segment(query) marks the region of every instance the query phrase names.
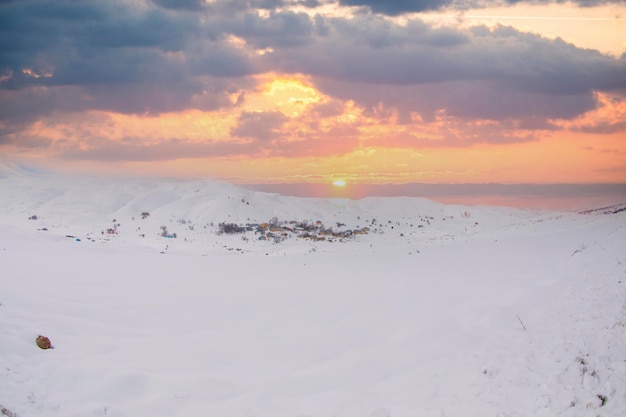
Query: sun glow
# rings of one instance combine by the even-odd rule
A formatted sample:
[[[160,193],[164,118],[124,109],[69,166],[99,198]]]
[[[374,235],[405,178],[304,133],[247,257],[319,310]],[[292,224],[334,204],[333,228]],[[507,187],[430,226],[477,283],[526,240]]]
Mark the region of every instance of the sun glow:
[[[344,187],[346,185],[346,181],[344,180],[334,180],[332,184],[337,187]]]

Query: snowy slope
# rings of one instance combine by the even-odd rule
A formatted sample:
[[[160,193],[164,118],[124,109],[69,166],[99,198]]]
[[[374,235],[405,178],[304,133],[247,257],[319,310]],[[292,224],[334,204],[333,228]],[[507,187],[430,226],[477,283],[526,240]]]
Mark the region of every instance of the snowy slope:
[[[65,177],[9,173],[0,179],[0,266],[0,416],[151,416],[322,417],[401,416],[626,416],[626,212],[545,213],[486,207],[446,206],[422,199],[380,198],[356,201],[301,199],[251,192],[223,183]],[[315,242],[291,238],[280,243],[216,234],[217,222],[262,222],[272,218],[346,223],[346,227],[371,227],[370,233],[344,242]],[[56,349],[43,351],[34,344],[38,333],[50,337]],[[162,224],[179,235],[175,240],[159,236]],[[113,237],[101,232],[120,223]]]
[[[241,224],[266,222],[275,217],[283,221],[321,221],[330,228],[341,222],[348,228],[370,227],[373,233],[385,233],[426,236],[433,231],[435,239],[446,235],[442,230],[471,235],[485,226],[494,232],[526,218],[537,216],[537,212],[508,209],[472,208],[440,204],[429,200],[417,198],[368,198],[360,200],[297,198],[250,191],[217,181],[161,181],[134,179],[120,179],[22,175],[15,175],[0,179],[0,213],[10,224],[33,228],[48,229],[49,233],[94,238],[118,224],[116,236],[125,241],[150,245],[161,232],[161,226],[166,226],[180,238],[176,242],[167,243],[180,245],[186,240],[201,244],[216,240],[214,234],[219,223],[224,222]],[[480,226],[483,217],[489,221]],[[142,219],[142,213],[149,213],[148,217]]]

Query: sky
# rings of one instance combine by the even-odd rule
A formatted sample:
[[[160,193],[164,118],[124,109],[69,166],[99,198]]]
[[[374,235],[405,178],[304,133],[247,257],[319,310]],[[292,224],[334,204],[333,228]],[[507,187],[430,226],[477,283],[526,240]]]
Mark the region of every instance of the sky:
[[[96,1],[66,0],[0,0],[0,160],[64,171],[178,177],[213,177],[241,184],[330,184],[339,180],[347,184],[578,183],[626,183],[626,4],[623,0],[529,1],[507,0],[121,0]]]

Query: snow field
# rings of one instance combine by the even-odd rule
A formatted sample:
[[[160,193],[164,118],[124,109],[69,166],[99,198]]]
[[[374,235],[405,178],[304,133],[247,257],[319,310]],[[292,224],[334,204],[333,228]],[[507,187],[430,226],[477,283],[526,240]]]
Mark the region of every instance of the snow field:
[[[333,218],[339,205],[344,221],[363,222],[364,215],[391,220],[396,227],[343,243],[288,241],[276,245],[206,232],[188,235],[188,240],[138,236],[125,226],[139,208],[126,201],[150,200],[157,193],[171,195],[164,186],[142,189],[129,197],[125,191],[113,196],[114,204],[75,208],[77,189],[87,195],[92,183],[75,189],[57,183],[53,200],[34,182],[16,208],[7,197],[2,202],[0,260],[0,406],[19,416],[224,416],[243,417],[594,416],[626,416],[626,219],[622,213],[607,215],[532,213],[486,208],[470,208],[472,219],[442,218],[462,208],[425,203],[391,199],[367,202],[306,202],[325,222]],[[178,202],[191,198],[186,190],[178,198],[159,198],[143,227],[158,226],[171,216],[209,222],[206,212]],[[66,238],[65,233],[94,236],[113,215],[123,223],[120,235],[107,241]],[[251,193],[246,198],[268,215],[274,212],[267,195]],[[39,333],[50,337],[56,349],[41,351],[33,342]],[[436,218],[430,226],[417,230],[408,225],[425,213]],[[29,181],[0,180],[8,195]],[[46,232],[36,230],[45,224],[56,225]],[[27,221],[34,211],[44,220]],[[298,214],[290,200],[281,204]],[[246,251],[228,251],[236,245]]]

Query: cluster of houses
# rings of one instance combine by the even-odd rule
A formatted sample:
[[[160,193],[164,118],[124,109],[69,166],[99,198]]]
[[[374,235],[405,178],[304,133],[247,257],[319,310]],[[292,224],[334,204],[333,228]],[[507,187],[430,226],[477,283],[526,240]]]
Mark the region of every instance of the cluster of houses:
[[[121,225],[121,224],[117,222],[117,219],[113,219],[113,227],[107,228],[106,231],[101,231],[101,234],[112,235],[117,235],[119,234],[118,227],[122,226]]]
[[[353,229],[334,230],[330,227],[326,228],[320,220],[314,223],[290,221],[286,223],[280,224],[276,222],[263,223],[259,224],[255,223],[248,223],[243,226],[231,223],[219,223],[218,230],[218,234],[231,234],[253,232],[257,236],[257,240],[266,240],[281,241],[287,238],[294,236],[301,239],[307,239],[315,241],[340,241],[353,238],[357,235],[361,235],[368,234],[370,230],[368,227]],[[341,223],[337,223],[338,228],[346,226]]]
[[[256,240],[265,241],[272,241],[277,243],[289,238],[293,237],[315,241],[343,241],[354,238],[359,235],[365,235],[370,233],[370,228],[366,227],[350,229],[344,224],[337,221],[335,230],[331,227],[327,227],[320,221],[313,222],[309,221],[292,221],[286,222],[273,218],[269,222],[263,223],[247,223],[243,225],[223,222],[218,224],[217,234],[239,234],[254,233]],[[114,236],[119,234],[120,223],[114,218],[112,227],[109,227],[101,231],[102,235]],[[169,232],[167,226],[161,226],[159,236],[172,239],[177,238],[177,234]],[[141,217],[144,219],[148,217],[149,213],[143,212]],[[189,230],[193,230],[193,226],[189,226]],[[248,236],[244,236],[244,240],[248,240]],[[142,233],[140,237],[146,237]]]

